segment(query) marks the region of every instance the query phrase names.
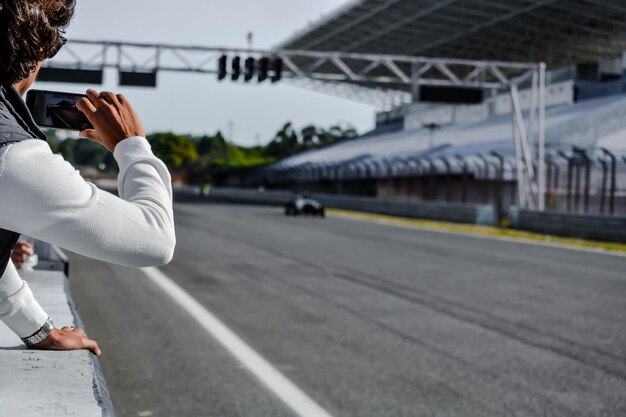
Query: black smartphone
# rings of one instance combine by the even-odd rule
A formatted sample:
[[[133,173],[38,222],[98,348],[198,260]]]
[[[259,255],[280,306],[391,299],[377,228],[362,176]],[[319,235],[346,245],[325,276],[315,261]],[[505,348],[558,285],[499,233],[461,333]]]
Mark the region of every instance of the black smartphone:
[[[92,128],[92,127],[85,115],[76,108],[76,103],[86,95],[72,93],[38,90],[31,90],[27,92],[26,103],[33,117],[36,124],[41,127],[53,128],[67,130],[74,130],[78,131]]]

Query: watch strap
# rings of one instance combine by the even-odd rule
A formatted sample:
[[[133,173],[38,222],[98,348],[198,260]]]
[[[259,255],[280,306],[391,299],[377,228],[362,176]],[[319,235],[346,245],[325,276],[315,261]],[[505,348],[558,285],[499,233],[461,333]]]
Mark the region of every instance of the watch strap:
[[[32,335],[28,337],[21,339],[27,347],[31,347],[36,344],[40,342],[50,335],[54,327],[52,320],[48,318],[42,327],[36,332]]]

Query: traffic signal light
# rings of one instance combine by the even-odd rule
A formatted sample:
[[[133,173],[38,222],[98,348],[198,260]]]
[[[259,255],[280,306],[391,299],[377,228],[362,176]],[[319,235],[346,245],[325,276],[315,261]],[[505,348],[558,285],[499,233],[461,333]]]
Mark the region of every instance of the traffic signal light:
[[[239,56],[235,56],[232,60],[231,67],[232,71],[231,73],[231,77],[232,81],[234,81],[238,80],[241,73],[241,60]]]
[[[226,70],[227,64],[227,55],[223,55],[219,58],[218,63],[218,80],[222,80],[226,77],[227,73],[227,68]]]
[[[269,67],[269,60],[267,57],[263,57],[259,60],[258,65],[258,81],[259,83],[264,81],[267,79]]]
[[[242,74],[245,82],[249,82],[257,75],[259,84],[270,78],[273,84],[280,81],[282,77],[283,65],[283,61],[279,58],[260,57],[258,60],[253,57],[246,58],[242,65],[242,58],[238,56],[231,57],[230,62],[230,72],[228,71],[229,59],[227,55],[222,55],[218,60],[218,80],[222,80],[230,74],[231,81],[236,81],[240,79]]]
[[[272,59],[272,63],[271,67],[273,74],[271,78],[271,82],[274,83],[279,82],[282,76],[283,63],[282,59],[278,58]]]
[[[249,82],[254,76],[256,64],[255,66],[255,59],[251,57],[250,57],[245,60],[245,61],[244,82]]]

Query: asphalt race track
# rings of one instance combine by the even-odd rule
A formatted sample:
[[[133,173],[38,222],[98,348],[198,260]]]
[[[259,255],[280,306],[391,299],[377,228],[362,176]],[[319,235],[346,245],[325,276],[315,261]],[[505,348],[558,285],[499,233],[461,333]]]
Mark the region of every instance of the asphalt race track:
[[[448,234],[335,218],[285,217],[279,208],[211,204],[176,204],[178,246],[174,262],[159,269],[190,294],[332,416],[382,417],[387,416],[569,416],[626,416],[626,257]],[[72,255],[70,273],[72,292],[90,336],[98,340],[104,353],[101,360],[118,416],[226,417],[295,416],[290,410],[142,271],[111,265]]]

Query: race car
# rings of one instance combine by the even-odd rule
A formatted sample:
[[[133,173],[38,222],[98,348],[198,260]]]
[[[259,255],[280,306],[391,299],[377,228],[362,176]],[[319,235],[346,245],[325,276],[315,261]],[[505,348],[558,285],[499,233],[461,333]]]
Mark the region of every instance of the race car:
[[[285,215],[290,216],[297,216],[301,214],[306,215],[325,217],[325,208],[320,202],[309,197],[305,194],[298,194],[291,200],[285,205]]]

